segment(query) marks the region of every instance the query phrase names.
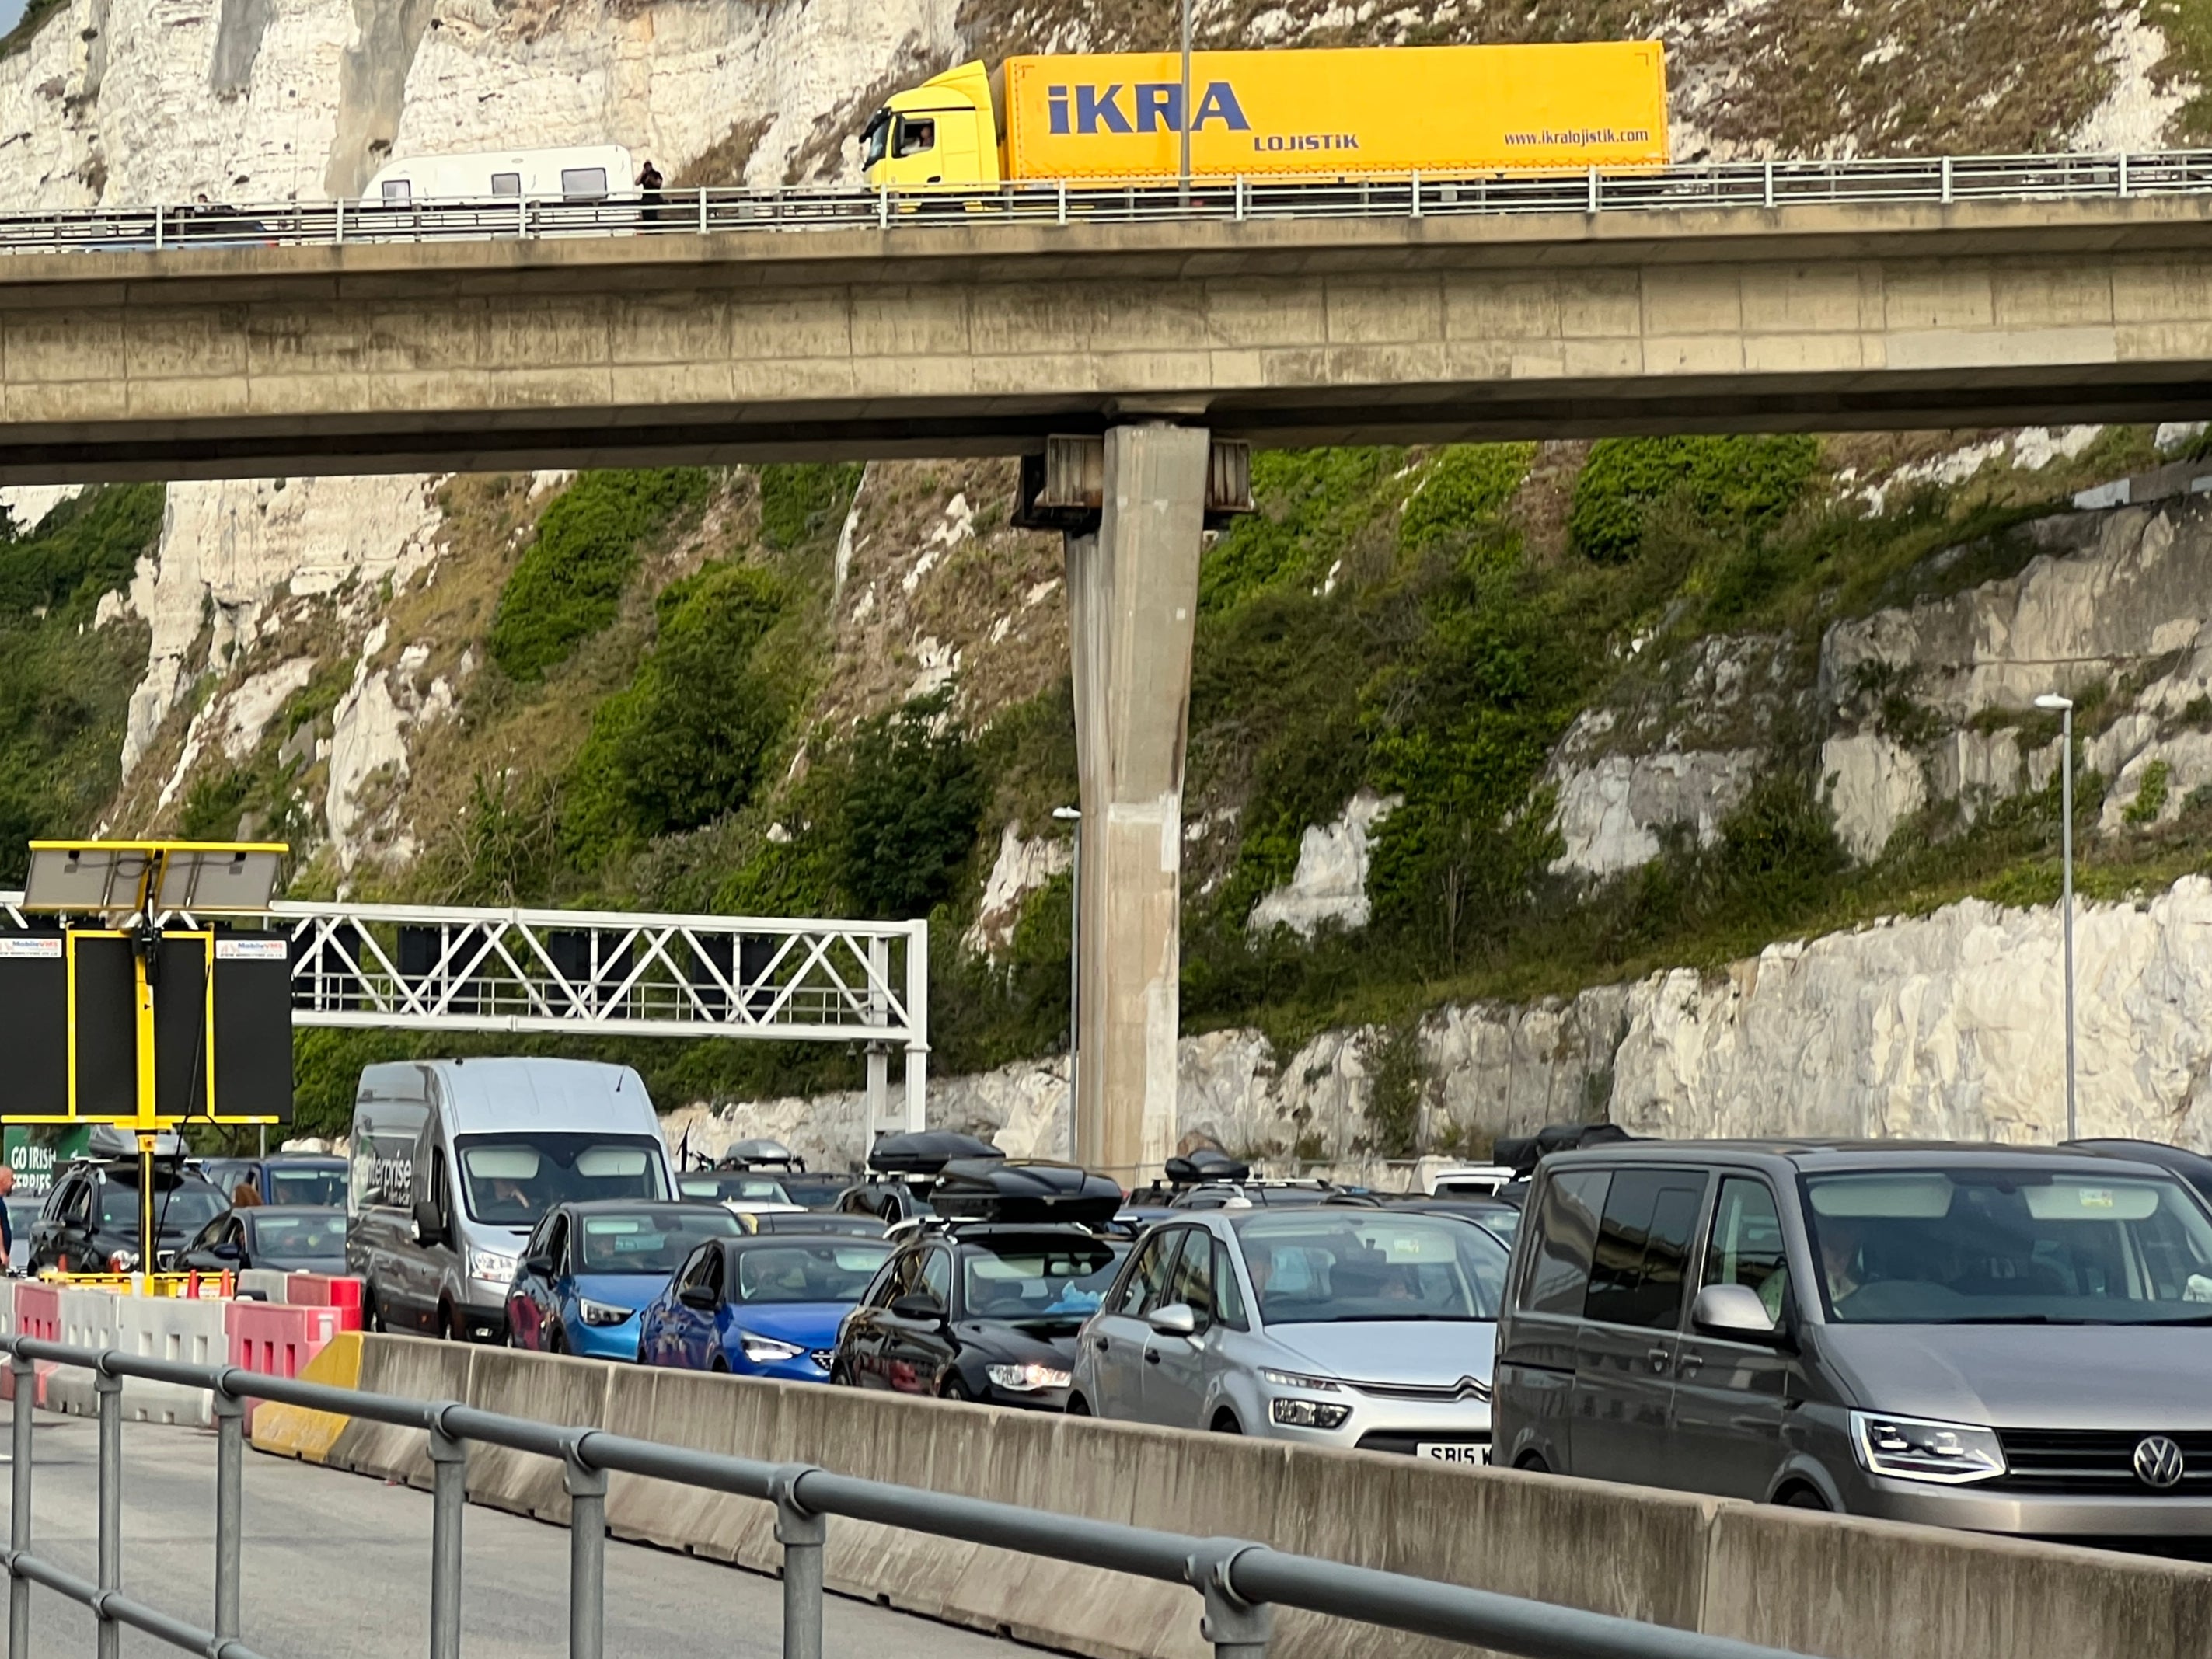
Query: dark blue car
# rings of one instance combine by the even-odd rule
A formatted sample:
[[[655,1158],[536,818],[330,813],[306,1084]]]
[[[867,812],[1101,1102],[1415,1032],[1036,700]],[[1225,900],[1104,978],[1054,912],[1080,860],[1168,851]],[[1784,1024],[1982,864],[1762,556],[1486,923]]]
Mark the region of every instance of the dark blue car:
[[[891,1252],[890,1243],[843,1236],[756,1235],[696,1248],[665,1289],[646,1306],[640,1318],[637,1358],[645,1364],[805,1382],[826,1382],[840,1324]]]
[[[704,1242],[738,1234],[738,1218],[720,1206],[600,1200],[560,1204],[547,1212],[530,1235],[509,1291],[507,1310],[511,1346],[603,1358],[635,1359],[639,1352],[637,1311],[666,1285],[670,1273]]]

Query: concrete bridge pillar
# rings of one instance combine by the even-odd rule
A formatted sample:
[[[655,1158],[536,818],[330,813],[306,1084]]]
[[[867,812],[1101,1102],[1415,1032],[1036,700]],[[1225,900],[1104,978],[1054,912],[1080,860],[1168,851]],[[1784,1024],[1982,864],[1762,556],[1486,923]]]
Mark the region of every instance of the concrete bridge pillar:
[[[1099,529],[1066,538],[1080,794],[1079,988],[1075,1148],[1078,1161],[1133,1184],[1158,1171],[1176,1136],[1181,807],[1197,592],[1211,438],[1202,428],[1144,422],[1107,431]]]

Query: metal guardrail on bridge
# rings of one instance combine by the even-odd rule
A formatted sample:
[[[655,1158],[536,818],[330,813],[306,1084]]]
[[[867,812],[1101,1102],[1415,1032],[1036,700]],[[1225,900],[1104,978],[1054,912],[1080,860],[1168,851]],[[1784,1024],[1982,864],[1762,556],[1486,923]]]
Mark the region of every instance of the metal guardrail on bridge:
[[[811,1465],[769,1463],[494,1413],[463,1405],[370,1394],[223,1367],[201,1366],[19,1337],[0,1338],[15,1380],[9,1542],[0,1560],[9,1579],[8,1659],[31,1659],[29,1590],[40,1583],[91,1609],[100,1622],[100,1652],[111,1655],[124,1624],[209,1659],[259,1659],[240,1638],[243,1512],[241,1404],[246,1398],[276,1401],[427,1431],[433,1470],[430,1659],[459,1659],[466,1464],[471,1443],[499,1446],[560,1461],[571,1500],[568,1652],[572,1659],[602,1659],[605,1645],[605,1500],[609,1473],[619,1471],[774,1504],[782,1558],[784,1659],[822,1659],[824,1552],[829,1518],[844,1517],[1190,1587],[1203,1599],[1202,1633],[1218,1659],[1266,1659],[1278,1605],[1539,1659],[1797,1659],[1765,1646],[1274,1550],[1248,1540],[1189,1536],[840,1475]],[[122,1378],[128,1376],[210,1390],[217,1423],[214,1629],[202,1630],[121,1594]],[[98,1395],[98,1583],[89,1583],[32,1553],[33,1361],[93,1370]]]
[[[1037,224],[1449,217],[1464,216],[1639,212],[1716,208],[1768,209],[1813,204],[1947,204],[1962,202],[2094,201],[2212,194],[2212,150],[1753,161],[1613,172],[1449,175],[1404,173],[1306,182],[1267,176],[1072,185],[1065,182],[912,191],[796,188],[767,191],[707,187],[590,199],[502,198],[141,207],[0,213],[0,252],[162,252],[208,247],[480,240],[1018,222]]]

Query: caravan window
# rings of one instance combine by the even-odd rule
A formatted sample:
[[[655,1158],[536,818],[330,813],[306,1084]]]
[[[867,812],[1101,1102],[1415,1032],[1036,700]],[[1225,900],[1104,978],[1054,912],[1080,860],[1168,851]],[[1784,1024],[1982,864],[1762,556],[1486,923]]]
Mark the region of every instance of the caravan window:
[[[457,1146],[468,1215],[480,1222],[513,1226],[531,1226],[553,1206],[565,1201],[604,1199],[667,1200],[661,1149],[657,1139],[577,1133],[541,1133],[463,1136]]]
[[[411,198],[411,188],[410,181],[404,179],[385,179],[381,187],[382,199],[387,203],[408,203]]]
[[[605,167],[564,168],[562,173],[562,193],[566,198],[602,198],[608,194],[608,174]]]
[[[491,178],[491,190],[494,196],[519,197],[522,194],[521,176],[518,172],[495,173]]]

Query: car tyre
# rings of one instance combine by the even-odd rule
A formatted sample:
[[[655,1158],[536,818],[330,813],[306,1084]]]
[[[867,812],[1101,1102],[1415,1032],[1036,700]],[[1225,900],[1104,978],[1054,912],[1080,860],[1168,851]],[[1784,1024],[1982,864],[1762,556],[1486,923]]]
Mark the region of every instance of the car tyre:
[[[1210,1425],[1210,1431],[1218,1434],[1231,1436],[1241,1436],[1243,1431],[1238,1420],[1233,1413],[1224,1410],[1217,1413]]]
[[[1812,1487],[1802,1486],[1791,1488],[1778,1499],[1781,1506],[1801,1510],[1824,1512],[1831,1511],[1832,1507],[1822,1494]]]
[[[469,1338],[451,1303],[441,1302],[437,1317],[438,1334],[442,1340],[465,1344]]]
[[[949,1376],[940,1388],[939,1397],[948,1401],[973,1403],[975,1397],[956,1370]]]
[[[1072,1417],[1090,1418],[1094,1415],[1087,1401],[1079,1394],[1071,1394],[1066,1407],[1066,1413]]]
[[[547,1322],[544,1328],[543,1340],[545,1352],[556,1354],[568,1354],[570,1351],[563,1324],[556,1318]]]
[[[833,1358],[829,1372],[828,1385],[835,1387],[855,1387],[850,1366],[842,1358]]]
[[[1516,1469],[1526,1472],[1543,1474],[1550,1473],[1549,1466],[1540,1455],[1532,1452],[1523,1455],[1515,1465]]]
[[[712,1358],[708,1370],[712,1374],[731,1375],[731,1368],[726,1359],[723,1355],[717,1353]]]

